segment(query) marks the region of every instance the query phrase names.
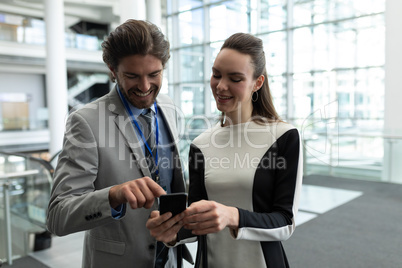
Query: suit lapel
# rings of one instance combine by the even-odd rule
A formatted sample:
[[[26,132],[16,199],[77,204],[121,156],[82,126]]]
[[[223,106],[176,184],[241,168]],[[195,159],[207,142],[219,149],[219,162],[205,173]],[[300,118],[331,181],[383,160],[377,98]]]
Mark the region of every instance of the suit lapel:
[[[143,175],[151,177],[150,172],[146,164],[146,161],[143,161],[145,158],[143,151],[141,147],[142,142],[139,141],[132,122],[131,121],[117,92],[116,86],[109,94],[110,101],[110,105],[114,105],[115,109],[111,111],[117,116],[113,119],[119,131],[125,140],[125,145],[130,148],[132,152],[134,157],[138,164],[138,168],[142,171]],[[119,151],[121,145],[119,143]]]
[[[159,102],[160,98],[157,97],[157,102],[159,111],[161,111],[161,115],[164,119],[167,125],[170,136],[174,145],[174,157],[179,156],[178,147],[178,138],[176,118],[176,106],[172,103],[167,103]],[[180,191],[184,191],[184,189],[181,189],[183,184],[184,175],[181,167],[181,163],[179,160],[176,164],[176,160],[173,159],[174,164],[175,162],[173,173],[174,171],[173,178],[172,189],[178,190]],[[179,185],[177,189],[175,185]]]

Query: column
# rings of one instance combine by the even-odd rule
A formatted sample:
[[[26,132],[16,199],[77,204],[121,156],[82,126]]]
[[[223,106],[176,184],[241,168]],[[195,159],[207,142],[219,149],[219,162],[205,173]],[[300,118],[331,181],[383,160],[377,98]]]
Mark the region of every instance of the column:
[[[402,77],[400,71],[400,65],[402,61],[402,38],[400,26],[402,25],[402,17],[399,15],[402,14],[402,1],[398,0],[386,0],[386,8],[385,17],[386,29],[385,84],[385,95],[384,128],[384,134],[394,138],[384,139],[384,157],[383,180],[393,182],[402,183],[402,139],[398,138],[402,136],[402,121],[400,116],[401,112],[402,86]]]
[[[120,23],[124,23],[126,20],[130,19],[145,20],[146,18],[146,5],[145,0],[134,0],[136,1],[130,0],[120,0]]]
[[[65,125],[65,121],[68,114],[67,91],[67,73],[65,51],[64,7],[63,0],[45,0],[46,44],[46,79],[47,101],[49,116],[50,139],[49,150],[51,157],[62,148]]]
[[[162,27],[161,22],[161,16],[162,18],[161,11],[161,1],[159,0],[149,0],[147,1],[146,12],[146,19],[161,28]]]

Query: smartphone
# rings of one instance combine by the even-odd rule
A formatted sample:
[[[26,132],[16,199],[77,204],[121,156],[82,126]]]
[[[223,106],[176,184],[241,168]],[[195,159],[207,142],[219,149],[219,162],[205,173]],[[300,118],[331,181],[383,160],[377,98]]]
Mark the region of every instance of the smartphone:
[[[168,194],[160,196],[159,199],[159,207],[160,215],[161,215],[167,212],[171,212],[173,216],[172,217],[180,213],[186,209],[187,205],[187,194],[185,193],[171,193],[173,194]]]

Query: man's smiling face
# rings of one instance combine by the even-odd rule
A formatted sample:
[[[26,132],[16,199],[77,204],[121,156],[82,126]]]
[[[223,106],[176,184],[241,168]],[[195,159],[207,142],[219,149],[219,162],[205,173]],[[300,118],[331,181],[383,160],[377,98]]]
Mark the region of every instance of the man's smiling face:
[[[148,108],[153,104],[159,92],[162,85],[163,71],[162,61],[151,55],[141,55],[137,54],[123,58],[117,68],[117,70],[111,70],[121,91],[127,100],[134,106],[139,109]]]

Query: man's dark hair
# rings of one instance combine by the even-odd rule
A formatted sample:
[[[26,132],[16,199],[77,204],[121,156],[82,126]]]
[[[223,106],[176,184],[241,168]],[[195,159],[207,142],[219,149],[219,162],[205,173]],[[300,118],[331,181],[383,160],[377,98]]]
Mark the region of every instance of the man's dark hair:
[[[151,55],[161,60],[163,68],[164,68],[170,56],[170,46],[169,42],[159,28],[150,22],[130,19],[116,28],[116,29],[109,34],[102,44],[103,56],[103,61],[112,69],[116,70],[122,58],[127,56],[139,54],[140,55]]]

